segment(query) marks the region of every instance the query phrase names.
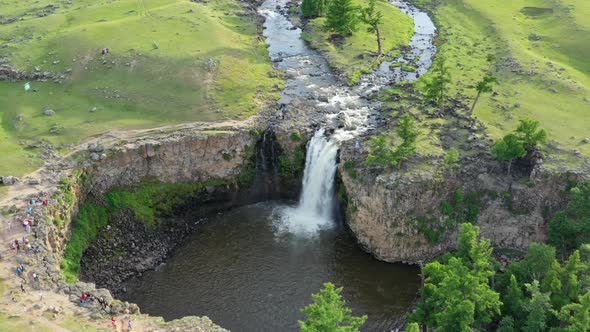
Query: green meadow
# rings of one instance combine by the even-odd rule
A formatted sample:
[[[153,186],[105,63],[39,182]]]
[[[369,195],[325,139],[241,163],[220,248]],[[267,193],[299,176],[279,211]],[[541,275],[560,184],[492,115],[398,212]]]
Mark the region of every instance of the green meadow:
[[[248,118],[278,96],[284,82],[269,62],[265,42],[258,37],[259,25],[255,16],[247,15],[240,3],[230,0],[214,0],[203,4],[184,0],[44,1],[0,0],[0,54],[20,70],[62,73],[65,78],[31,82],[33,90],[24,92],[24,82],[0,82],[0,174],[22,175],[38,167],[42,161],[35,158],[36,150],[27,151],[18,141],[44,139],[54,144],[78,143],[89,137],[114,129],[145,128],[192,121],[217,121]],[[44,108],[54,110],[55,116],[43,115]],[[101,55],[101,48],[109,48],[109,54]]]
[[[494,88],[495,93],[482,95],[473,114],[486,125],[488,134],[493,138],[497,138],[516,128],[519,119],[527,117],[539,120],[549,133],[549,154],[557,166],[572,164],[574,150],[579,150],[586,156],[590,155],[590,144],[581,143],[583,139],[590,136],[590,8],[590,2],[585,0],[513,0],[509,1],[451,0],[432,1],[428,0],[414,0],[416,4],[430,11],[439,30],[439,53],[445,56],[452,75],[451,95],[470,105],[476,94],[474,87],[488,70],[498,77],[499,83]],[[490,64],[485,60],[488,54],[495,54],[496,60]]]
[[[313,47],[320,50],[326,57],[330,65],[343,74],[354,83],[360,74],[371,68],[374,64],[378,64],[375,55],[377,51],[377,41],[374,33],[367,32],[367,25],[360,23],[357,30],[350,36],[341,41],[335,42],[330,39],[332,34],[324,30],[325,18],[321,17],[310,21],[302,36]],[[376,7],[383,15],[383,23],[380,28],[382,38],[383,52],[393,56],[397,55],[400,47],[408,44],[414,32],[413,20],[385,0],[379,0]],[[366,1],[354,0],[356,6],[366,6]]]

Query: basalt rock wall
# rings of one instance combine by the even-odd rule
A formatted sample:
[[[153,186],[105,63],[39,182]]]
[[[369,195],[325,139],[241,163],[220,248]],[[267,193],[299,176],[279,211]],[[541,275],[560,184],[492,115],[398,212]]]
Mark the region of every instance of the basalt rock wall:
[[[346,193],[346,222],[362,247],[377,258],[389,262],[421,263],[456,248],[458,224],[464,221],[444,210],[444,206],[470,211],[474,217],[473,222],[480,227],[482,237],[489,239],[495,248],[525,251],[530,243],[545,241],[547,236],[547,224],[554,212],[564,207],[567,202],[569,185],[583,180],[583,175],[572,173],[552,173],[538,168],[528,177],[509,178],[498,164],[488,159],[468,158],[455,173],[441,172],[434,166],[424,167],[422,171],[418,165],[374,176],[360,166],[362,162],[354,150],[344,147],[340,154],[343,160],[357,160],[355,172],[340,166],[341,184]],[[464,203],[459,206],[453,206],[453,197],[458,193],[471,200],[471,207]],[[441,236],[433,241],[426,236],[425,228]]]

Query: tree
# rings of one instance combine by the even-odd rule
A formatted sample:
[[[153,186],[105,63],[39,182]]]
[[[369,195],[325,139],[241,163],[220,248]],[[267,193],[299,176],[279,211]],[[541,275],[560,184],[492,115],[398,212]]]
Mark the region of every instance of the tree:
[[[549,243],[553,244],[561,253],[563,259],[571,252],[585,243],[590,243],[590,181],[582,184],[570,190],[571,197],[565,209],[556,213],[549,223]]]
[[[471,108],[469,112],[470,117],[473,113],[474,109],[479,98],[482,93],[488,93],[492,91],[492,84],[498,82],[497,77],[488,75],[487,75],[483,77],[483,78],[476,86],[477,95],[476,96],[474,100]]]
[[[551,310],[552,313],[563,323],[564,327],[561,331],[568,332],[575,332],[590,331],[590,290],[580,297],[579,303],[570,303],[564,306],[559,311]]]
[[[454,148],[450,148],[445,156],[443,163],[446,170],[447,169],[449,172],[453,172],[457,166],[459,159],[459,152]]]
[[[426,82],[424,86],[424,91],[428,100],[435,103],[442,110],[444,104],[445,96],[448,90],[448,85],[451,81],[450,73],[446,64],[446,59],[443,55],[438,55],[435,60],[432,67],[432,75],[431,79]]]
[[[516,135],[512,134],[508,134],[501,139],[496,142],[492,148],[491,152],[497,159],[509,162],[508,163],[508,175],[512,174],[511,173],[511,166],[514,159],[521,158],[526,155],[526,151],[524,148],[522,143]]]
[[[353,0],[333,0],[328,2],[325,25],[324,28],[328,31],[335,32],[343,36],[351,35],[356,30],[359,22],[358,9],[353,3]]]
[[[421,294],[421,300],[411,318],[413,320],[428,326],[435,327],[438,332],[455,331],[471,331],[491,322],[493,317],[500,313],[500,305],[499,294],[490,288],[489,281],[494,272],[491,266],[491,249],[489,241],[483,240],[478,241],[479,227],[468,224],[462,224],[459,237],[459,249],[456,257],[451,257],[445,265],[437,261],[427,264],[424,269],[425,284]]]
[[[419,131],[416,126],[415,119],[406,112],[400,119],[398,123],[397,133],[402,140],[401,144],[397,147],[393,154],[394,156],[394,161],[397,165],[406,160],[414,153],[416,149],[416,140],[419,135]]]
[[[521,288],[517,281],[516,277],[512,274],[510,274],[510,282],[507,289],[503,294],[502,299],[503,304],[502,309],[502,314],[505,316],[509,316],[513,317],[517,321],[521,321],[524,317],[523,307],[524,301],[524,296]]]
[[[525,332],[540,332],[545,330],[546,326],[547,315],[551,307],[549,294],[540,292],[538,280],[534,280],[532,284],[525,284],[525,286],[531,294],[530,300],[525,304],[524,308],[528,315],[523,330]]]
[[[298,321],[301,331],[306,332],[357,332],[367,319],[366,315],[359,317],[352,316],[351,310],[345,306],[345,302],[340,295],[342,288],[336,288],[332,282],[325,283],[319,294],[312,294],[313,302],[307,306],[302,310],[306,317],[306,321]]]
[[[545,143],[547,139],[547,133],[545,129],[539,128],[541,122],[534,120],[525,118],[520,120],[519,119],[520,123],[515,132],[518,138],[522,141],[523,145],[526,150],[531,151],[540,143]]]
[[[303,0],[301,6],[301,10],[304,17],[311,18],[319,17],[324,15],[326,11],[326,0]]]
[[[385,168],[392,164],[391,155],[391,151],[388,145],[388,140],[386,134],[382,133],[382,134],[375,136],[371,137],[369,144],[371,147],[365,163],[366,166],[369,167],[376,165],[380,166]]]
[[[419,325],[416,323],[409,323],[405,331],[406,332],[420,332]]]
[[[515,332],[516,330],[514,326],[514,319],[510,316],[504,316],[500,322],[500,323],[496,332]]]
[[[369,0],[369,4],[368,7],[363,8],[361,12],[361,21],[368,25],[367,32],[376,34],[378,49],[378,56],[383,54],[382,48],[382,44],[380,32],[379,25],[383,23],[383,17],[382,12],[376,9],[376,0]]]
[[[397,129],[397,133],[402,142],[393,150],[388,147],[387,134],[382,134],[371,138],[370,142],[372,146],[365,162],[367,167],[370,167],[376,164],[382,167],[395,166],[399,166],[402,162],[407,160],[416,151],[416,140],[419,135],[419,130],[417,129],[415,121],[412,116],[406,113],[399,120]]]

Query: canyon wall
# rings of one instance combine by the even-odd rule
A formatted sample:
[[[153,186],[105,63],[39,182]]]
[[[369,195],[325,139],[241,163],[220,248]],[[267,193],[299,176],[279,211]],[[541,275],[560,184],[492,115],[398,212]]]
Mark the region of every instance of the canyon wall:
[[[472,222],[480,227],[482,237],[489,239],[495,248],[525,251],[530,243],[546,241],[547,222],[556,210],[563,208],[567,202],[569,186],[583,180],[582,174],[566,173],[552,173],[538,168],[528,177],[513,180],[505,174],[497,163],[484,156],[466,157],[455,173],[441,173],[436,166],[412,165],[386,174],[372,175],[362,165],[364,159],[350,147],[343,147],[341,154],[342,160],[353,160],[356,164],[355,171],[340,165],[341,185],[346,192],[346,216],[348,225],[362,247],[377,258],[389,262],[421,263],[456,248],[458,225],[466,219],[473,218]],[[454,198],[456,194],[463,198],[463,202],[457,203]],[[448,212],[453,209],[461,212]]]

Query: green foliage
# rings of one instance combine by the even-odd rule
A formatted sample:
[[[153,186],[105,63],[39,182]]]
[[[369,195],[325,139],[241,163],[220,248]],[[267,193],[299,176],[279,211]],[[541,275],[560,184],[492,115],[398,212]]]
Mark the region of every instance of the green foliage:
[[[523,145],[525,149],[529,150],[533,150],[538,144],[547,142],[547,133],[545,129],[540,128],[540,122],[535,120],[525,118],[518,121],[521,122],[515,131],[516,135],[518,136]]]
[[[355,165],[353,160],[347,160],[344,164],[343,166],[345,171],[349,174],[351,178],[356,179],[358,178],[358,173],[356,169],[355,170]]]
[[[523,330],[525,332],[540,332],[545,330],[548,312],[551,307],[549,294],[540,292],[538,280],[534,280],[531,284],[525,284],[526,288],[531,294],[530,300],[524,305],[524,309],[527,314],[527,316]]]
[[[420,216],[416,218],[417,223],[416,228],[419,233],[423,234],[429,243],[439,243],[443,240],[446,233],[454,228],[457,223],[464,222],[474,223],[479,213],[480,199],[480,195],[476,193],[465,195],[460,187],[452,196],[450,200],[442,202],[440,207],[442,216],[445,216],[444,220],[439,220],[436,218],[431,218]]]
[[[397,133],[402,142],[393,151],[388,145],[387,134],[381,134],[371,138],[370,143],[371,147],[365,163],[367,167],[377,165],[381,167],[398,166],[404,161],[408,160],[410,156],[414,154],[416,149],[416,140],[419,135],[419,131],[413,117],[406,113],[399,120],[397,129]]]
[[[497,77],[489,75],[485,75],[482,80],[478,82],[475,88],[477,92],[476,96],[474,100],[471,108],[469,114],[470,115],[472,114],[475,108],[476,104],[479,99],[480,95],[483,93],[487,93],[492,92],[492,84],[498,82]]]
[[[378,55],[381,55],[383,53],[382,49],[380,32],[379,27],[383,22],[383,16],[382,12],[376,9],[376,0],[369,0],[368,6],[362,9],[360,19],[364,24],[368,25],[367,32],[376,34],[376,36],[378,47]]]
[[[491,152],[497,159],[505,161],[511,161],[515,159],[523,157],[526,155],[526,151],[524,148],[522,143],[516,135],[512,134],[508,134],[494,144]]]
[[[301,10],[304,17],[308,18],[312,18],[319,17],[324,15],[326,10],[327,4],[326,5],[327,0],[303,0],[301,6]]]
[[[513,160],[524,157],[526,155],[526,151],[522,143],[516,135],[512,134],[508,134],[496,142],[492,148],[491,153],[498,159],[504,161],[508,161],[508,173],[510,176],[511,165]]]
[[[549,223],[549,242],[557,248],[563,257],[584,243],[590,243],[590,182],[586,182],[570,190],[571,197],[565,209],[556,213]]]
[[[458,150],[454,148],[450,148],[444,158],[443,164],[446,170],[450,172],[454,172],[458,165],[459,158],[459,154]]]
[[[500,322],[500,323],[496,332],[515,332],[516,330],[514,326],[514,319],[510,316],[504,316]]]
[[[342,288],[336,288],[334,284],[327,282],[318,294],[312,294],[313,302],[307,306],[302,310],[306,317],[305,321],[298,321],[301,331],[306,332],[357,332],[366,320],[367,316],[356,317],[352,315],[352,311],[347,306],[341,295]]]
[[[139,220],[145,223],[148,227],[153,228],[157,225],[159,218],[172,215],[177,207],[185,203],[187,199],[194,198],[201,194],[206,186],[224,185],[226,181],[213,179],[208,181],[197,183],[171,183],[153,182],[145,183],[130,191],[123,189],[116,189],[106,194],[107,206],[112,213],[117,213],[125,209],[131,209]]]
[[[564,306],[559,310],[554,310],[550,311],[562,322],[562,328],[558,331],[569,332],[590,331],[590,291],[588,291],[580,297],[579,303],[571,303]]]
[[[300,141],[302,140],[302,136],[300,132],[296,131],[293,131],[290,136],[291,140],[294,141]]]
[[[503,292],[502,297],[503,304],[502,309],[502,314],[510,317],[513,322],[514,320],[512,317],[515,317],[517,321],[523,320],[525,318],[525,314],[523,310],[524,300],[525,302],[524,296],[520,284],[518,284],[516,277],[512,274],[510,274],[510,282],[505,292]]]
[[[199,183],[170,183],[152,182],[144,183],[133,190],[115,189],[105,195],[106,205],[102,206],[94,203],[88,203],[81,205],[78,214],[73,221],[71,237],[67,244],[61,264],[62,271],[67,282],[77,282],[80,268],[80,261],[85,250],[95,241],[100,230],[108,224],[109,216],[120,212],[125,209],[130,209],[138,219],[152,229],[157,226],[160,218],[172,215],[177,208],[188,201],[198,200],[204,192],[206,186],[213,186],[224,185],[226,181],[215,179]]]
[[[329,2],[327,8],[326,19],[324,27],[327,31],[335,32],[342,36],[347,36],[356,31],[359,22],[358,7],[353,4],[353,0],[334,0]]]
[[[405,332],[420,332],[419,325],[416,323],[409,323],[407,327],[406,328]]]
[[[284,153],[279,155],[278,159],[280,172],[281,176],[286,178],[297,177],[303,173],[305,165],[305,144],[302,144],[295,147],[292,156]]]
[[[421,292],[421,300],[411,318],[414,321],[432,327],[441,332],[452,331],[471,331],[482,327],[491,322],[492,318],[500,312],[501,303],[499,299],[499,294],[490,288],[489,281],[494,274],[491,255],[492,250],[488,241],[478,241],[479,228],[470,224],[462,224],[460,232],[460,255],[450,258],[446,264],[437,261],[427,264],[423,270],[425,277],[425,285]]]
[[[91,243],[96,240],[99,230],[108,224],[108,214],[106,208],[92,204],[83,204],[80,208],[77,216],[73,224],[72,233],[71,237],[67,244],[61,264],[61,269],[66,281],[70,283],[77,282],[80,268],[80,261],[84,252]]]
[[[446,58],[442,55],[438,55],[435,60],[431,69],[430,69],[432,74],[430,80],[424,82],[424,91],[428,101],[435,103],[438,107],[442,109],[444,105],[445,97],[447,95],[451,81],[451,75],[449,69],[446,64]]]

